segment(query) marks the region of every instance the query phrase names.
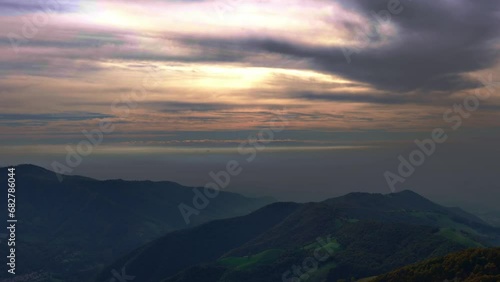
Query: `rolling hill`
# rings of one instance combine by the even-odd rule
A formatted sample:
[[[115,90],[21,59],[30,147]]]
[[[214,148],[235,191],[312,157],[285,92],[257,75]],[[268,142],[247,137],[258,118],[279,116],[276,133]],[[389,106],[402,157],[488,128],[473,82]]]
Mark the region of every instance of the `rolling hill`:
[[[459,209],[442,207],[411,191],[386,195],[361,193],[354,193],[317,203],[296,204],[288,203],[275,203],[246,216],[206,223],[198,227],[171,233],[140,248],[109,266],[96,281],[107,281],[112,270],[122,269],[142,282],[231,282],[298,281],[303,278],[309,281],[332,281],[357,279],[381,274],[397,268],[429,258],[445,255],[451,252],[471,248],[497,245],[500,234],[499,230],[490,226],[478,218]],[[321,252],[328,254],[318,261],[317,255]]]
[[[79,176],[65,176],[63,182],[59,182],[54,172],[32,165],[21,165],[16,167],[16,188],[17,244],[18,260],[22,262],[22,267],[19,271],[19,276],[42,272],[48,273],[65,281],[85,281],[91,278],[99,269],[138,247],[143,245],[169,232],[201,224],[212,220],[233,217],[247,214],[272,202],[271,198],[249,198],[236,194],[221,191],[199,215],[191,217],[192,224],[187,226],[177,206],[182,202],[191,203],[194,196],[193,189],[173,182],[134,181],[112,180],[102,181]],[[7,169],[3,168],[0,175],[0,183],[7,183]],[[0,210],[1,218],[7,218],[7,210],[6,206]],[[1,201],[6,203],[6,193],[1,193]],[[5,263],[6,257],[2,256],[0,262]]]
[[[482,248],[480,249],[471,249],[450,254],[443,257],[430,259],[419,263],[413,264],[380,276],[374,279],[365,280],[368,282],[397,282],[401,281],[414,282],[426,281],[431,282],[453,281],[470,282],[495,282],[500,281],[500,248],[492,248],[486,249]]]

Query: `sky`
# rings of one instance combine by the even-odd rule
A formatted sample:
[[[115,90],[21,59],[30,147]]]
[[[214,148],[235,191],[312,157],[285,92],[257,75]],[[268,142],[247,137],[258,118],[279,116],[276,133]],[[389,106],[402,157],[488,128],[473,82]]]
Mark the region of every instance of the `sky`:
[[[0,0],[0,151],[5,157],[0,163],[31,162],[49,162],[48,157],[64,162],[65,146],[74,146],[86,138],[82,131],[101,130],[100,123],[105,122],[114,129],[103,133],[102,143],[93,150],[95,154],[179,153],[194,154],[234,151],[243,142],[281,120],[283,126],[270,138],[268,146],[302,154],[308,150],[336,152],[340,149],[394,147],[411,148],[414,138],[427,138],[435,127],[458,125],[455,105],[478,101],[477,108],[461,116],[459,130],[452,129],[457,137],[447,142],[463,144],[471,150],[478,147],[495,147],[499,140],[500,80],[499,46],[500,2],[487,0],[400,0],[302,0],[257,0],[179,0],[169,1],[93,0],[83,1],[53,0],[31,1]]]

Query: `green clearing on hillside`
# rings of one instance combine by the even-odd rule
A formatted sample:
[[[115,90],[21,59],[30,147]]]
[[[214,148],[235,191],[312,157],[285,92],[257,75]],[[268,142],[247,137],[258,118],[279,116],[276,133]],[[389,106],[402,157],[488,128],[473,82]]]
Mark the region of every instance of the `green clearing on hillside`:
[[[332,261],[333,262],[328,262],[324,264],[319,263],[319,268],[314,272],[310,274],[308,281],[325,281],[328,277],[328,273],[333,269],[337,267],[337,263]],[[335,253],[341,249],[341,245],[336,239],[332,239],[329,243],[323,246],[317,242],[304,246],[303,249],[311,252],[318,248],[333,250]]]
[[[317,242],[312,243],[303,247],[303,249],[312,251],[313,250],[317,248],[327,248],[331,250],[337,251],[341,249],[341,246],[337,239],[332,239],[329,243],[323,246],[321,245]]]
[[[451,228],[441,228],[439,232],[440,235],[443,236],[448,239],[468,247],[484,247],[483,245],[469,238],[463,234],[459,231]]]
[[[218,260],[218,263],[224,266],[231,268],[235,270],[247,270],[255,267],[261,265],[270,264],[280,256],[284,251],[280,249],[270,249],[257,254],[243,257],[231,257],[225,258]]]
[[[441,226],[445,226],[451,228],[465,231],[471,234],[478,235],[480,234],[475,230],[468,226],[454,221],[449,217],[445,215],[437,213],[431,212],[415,211],[411,211],[410,214],[416,217],[421,218],[425,218],[434,220]]]

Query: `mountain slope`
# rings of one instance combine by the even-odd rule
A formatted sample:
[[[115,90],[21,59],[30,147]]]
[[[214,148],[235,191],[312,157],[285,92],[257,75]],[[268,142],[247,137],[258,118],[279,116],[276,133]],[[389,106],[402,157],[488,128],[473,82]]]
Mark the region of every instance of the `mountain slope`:
[[[500,248],[491,248],[489,249],[472,249],[450,254],[444,257],[430,259],[419,263],[407,266],[367,281],[374,282],[397,282],[401,281],[414,282],[426,281],[431,282],[452,281],[475,282],[493,282],[500,281]]]
[[[228,251],[255,237],[284,219],[300,205],[295,203],[276,203],[265,207],[246,216],[214,221],[188,230],[173,232],[132,253],[121,259],[106,269],[97,281],[109,281],[111,269],[120,269],[125,265],[128,273],[132,273],[142,281],[158,281],[165,277],[170,276],[189,266],[216,259]]]
[[[246,226],[245,235],[228,245],[207,254],[204,249],[212,250],[220,241],[205,240],[200,229],[182,230],[183,238],[198,238],[194,241],[174,239],[179,236],[170,234],[128,256],[115,264],[100,278],[109,277],[109,270],[126,266],[127,272],[145,282],[219,282],[294,281],[300,277],[309,281],[333,281],[377,275],[408,264],[472,247],[493,245],[500,236],[500,232],[474,216],[460,210],[442,207],[409,190],[389,195],[354,193],[322,202],[301,204],[285,213],[281,219],[253,233],[251,226]],[[294,266],[304,266],[308,259],[314,257],[319,247],[328,251],[327,259],[315,263],[314,271],[299,270]],[[217,234],[227,232],[235,222],[227,219],[199,226]],[[247,216],[267,218],[271,216],[264,208]],[[161,275],[156,271],[143,271],[141,267],[149,268],[152,264],[154,269],[170,269]],[[153,251],[165,254],[159,261],[146,254]],[[180,259],[184,262],[182,266],[177,265],[177,273],[168,265]],[[176,245],[176,251],[165,249],[165,245]],[[192,244],[196,244],[199,249],[196,253],[191,253]],[[190,259],[185,259],[185,248]],[[206,245],[197,245],[200,239]]]
[[[169,232],[188,227],[177,206],[182,202],[191,204],[194,194],[193,189],[171,182],[132,181],[114,180],[101,181],[79,176],[65,176],[63,183],[59,181],[54,173],[40,167],[29,165],[16,166],[16,197],[17,201],[16,214],[19,221],[17,230],[18,246],[18,259],[24,262],[20,275],[42,270],[52,273],[57,277],[62,277],[64,281],[81,281],[95,274],[97,268],[102,267],[138,247]],[[220,192],[198,216],[191,216],[192,226],[213,220],[247,214],[271,202],[269,199],[251,199],[234,193]],[[4,168],[0,170],[0,183],[7,183],[7,170]],[[1,218],[7,218],[6,209],[1,208],[0,213]],[[6,202],[6,193],[1,193],[0,200]],[[1,257],[0,262],[5,262],[5,256]]]

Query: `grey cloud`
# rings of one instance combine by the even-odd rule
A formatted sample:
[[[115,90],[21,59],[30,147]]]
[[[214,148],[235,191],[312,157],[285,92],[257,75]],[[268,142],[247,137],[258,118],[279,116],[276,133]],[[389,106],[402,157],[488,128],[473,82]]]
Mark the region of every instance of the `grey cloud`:
[[[23,121],[11,121],[3,122],[5,121],[0,121],[0,126],[13,127],[18,127],[37,126],[43,126],[47,124],[47,122],[41,122]]]
[[[63,0],[25,0],[21,1],[11,0],[0,0],[0,14],[10,14],[8,15],[17,14],[28,13],[41,11],[50,12],[67,12],[76,10],[78,7],[78,0],[71,1]]]
[[[400,95],[361,94],[343,93],[320,92],[304,91],[297,92],[293,92],[288,94],[294,98],[313,101],[323,101],[346,102],[368,103],[383,104],[402,104],[422,102],[424,100],[416,96]]]
[[[283,107],[279,105],[269,104],[238,104],[216,103],[199,103],[177,102],[159,102],[157,103],[148,103],[148,106],[159,107],[157,106],[164,108],[160,111],[169,113],[174,112],[206,112],[219,111],[236,110],[261,108],[270,110],[275,109],[279,109]]]
[[[38,121],[79,121],[93,119],[107,118],[111,118],[114,116],[99,113],[85,112],[65,112],[63,113],[52,113],[30,114],[0,114],[0,121],[25,121],[29,120]]]
[[[310,62],[310,67],[317,70],[340,75],[353,80],[372,84],[376,89],[401,92],[419,91],[423,92],[436,91],[455,91],[477,87],[481,84],[465,75],[467,73],[492,67],[498,60],[497,45],[499,41],[500,2],[481,0],[472,2],[467,0],[445,1],[420,0],[422,1],[400,1],[404,6],[403,12],[392,16],[392,23],[397,26],[398,34],[388,44],[375,48],[358,49],[359,53],[353,53],[351,64],[347,63],[343,49],[339,47],[322,47],[297,43],[292,41],[288,42],[274,38],[226,39],[202,38],[180,38],[186,44],[203,47],[209,50],[225,50],[232,55],[236,51],[243,55],[238,60],[249,62],[256,61],[251,55],[257,56],[263,52],[293,57],[297,60],[306,60]],[[386,7],[388,0],[358,0],[356,1],[341,1],[348,7],[368,17],[372,17],[372,11],[376,12]],[[226,56],[225,59],[234,60],[232,56]],[[353,31],[357,28],[351,27]]]
[[[429,0],[409,1],[401,0],[404,10],[398,15],[392,15],[392,23],[397,27],[398,33],[394,39],[386,44],[376,48],[360,49],[358,53],[353,53],[351,64],[347,63],[342,48],[306,45],[291,41],[287,42],[271,37],[259,37],[257,33],[246,39],[187,37],[165,34],[164,36],[200,51],[196,55],[185,57],[170,55],[166,52],[161,54],[131,50],[127,52],[117,52],[111,57],[127,60],[171,61],[187,62],[239,62],[255,66],[277,66],[277,61],[261,60],[268,53],[282,56],[283,60],[304,62],[299,66],[342,76],[352,80],[373,85],[378,90],[400,93],[419,93],[424,96],[431,95],[435,92],[451,92],[478,87],[482,85],[465,74],[489,68],[498,62],[498,47],[500,16],[500,2],[483,0],[473,1],[464,0],[448,1],[433,1]],[[343,5],[368,17],[372,17],[372,11],[378,11],[387,7],[388,0],[340,0]],[[61,47],[88,47],[93,45],[108,44],[121,45],[123,41],[112,39],[110,42],[107,35],[100,36],[91,34],[78,39],[70,43],[59,43]],[[403,103],[400,99],[383,97],[373,100],[390,103]],[[28,44],[57,45],[57,42],[33,42]],[[7,68],[23,69],[28,67],[11,65]],[[349,28],[354,32],[359,28],[351,24]],[[348,99],[339,96],[330,99]],[[372,40],[380,40],[376,35]],[[366,100],[375,99],[370,96]]]
[[[300,57],[309,57],[319,69],[343,75],[352,79],[370,83],[382,89],[406,92],[414,90],[428,91],[437,90],[442,91],[446,90],[451,91],[476,87],[478,83],[465,77],[465,73],[492,67],[497,62],[498,56],[495,44],[499,39],[500,9],[500,2],[483,0],[475,1],[462,0],[450,1],[437,1],[423,0],[421,1],[400,1],[405,8],[400,14],[392,16],[392,21],[399,29],[397,37],[393,43],[387,46],[371,49],[365,49],[353,54],[351,64],[346,63],[342,50],[336,50],[316,48],[307,48],[295,45],[285,45],[274,42],[264,42],[260,45],[265,49],[274,52],[284,52]],[[356,5],[359,12],[370,18],[372,10],[376,12],[387,7],[388,0],[357,0],[345,5]]]
[[[20,46],[39,47],[71,48],[81,49],[88,48],[94,48],[101,47],[107,45],[121,46],[126,44],[127,42],[121,39],[117,36],[113,34],[109,33],[94,33],[82,32],[74,31],[74,33],[69,39],[71,40],[65,39],[63,40],[56,37],[48,39],[40,37],[29,40],[25,40],[20,42]],[[12,43],[8,37],[4,36],[5,37],[0,37],[0,45],[11,46]]]

